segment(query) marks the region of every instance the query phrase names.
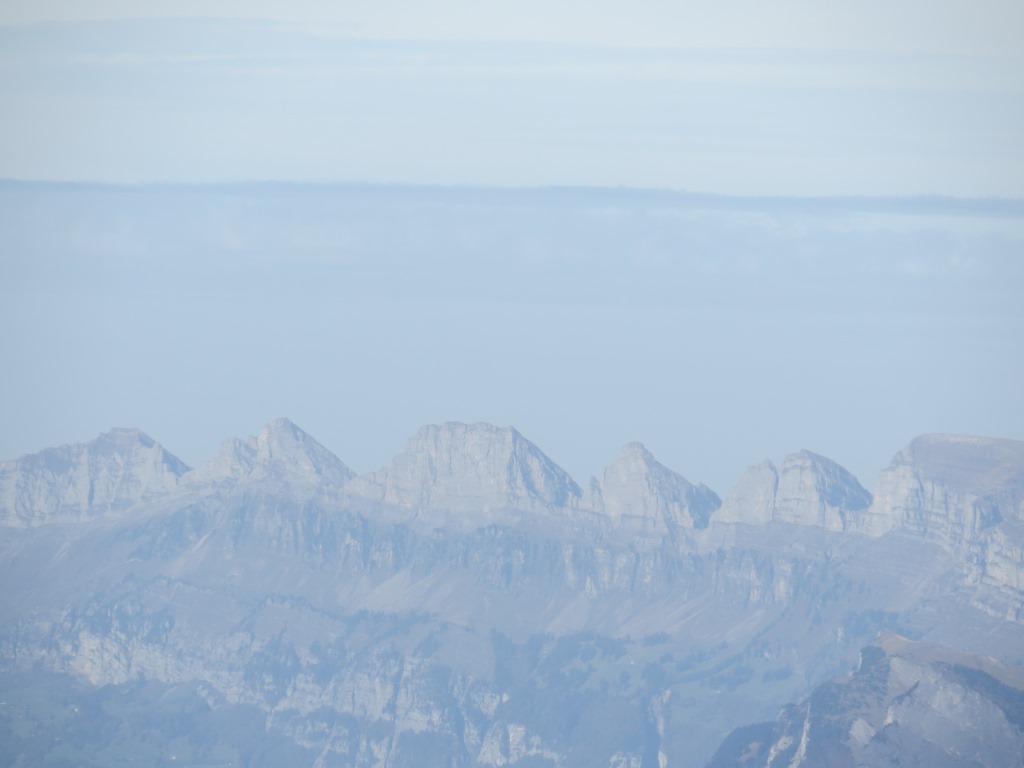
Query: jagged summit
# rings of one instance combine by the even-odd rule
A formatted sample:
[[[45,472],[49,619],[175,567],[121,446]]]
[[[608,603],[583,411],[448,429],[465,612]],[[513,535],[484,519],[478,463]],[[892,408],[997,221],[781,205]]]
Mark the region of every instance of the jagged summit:
[[[268,480],[337,488],[342,487],[354,477],[354,473],[331,452],[287,418],[278,418],[263,427],[257,435],[241,439],[235,438],[225,441],[218,456],[196,468],[189,478],[192,483],[214,482],[234,482],[246,480]]]
[[[144,432],[136,428],[127,428],[115,427],[98,435],[94,440],[87,444],[92,455],[97,456],[116,454],[135,450],[137,446],[146,449],[151,449],[158,445],[155,440]],[[172,464],[176,464],[182,473],[189,470],[186,464],[164,450],[165,458]],[[51,451],[60,449],[47,449]]]
[[[0,465],[0,521],[7,525],[37,525],[45,522],[89,519],[179,489],[204,493],[210,489],[292,488],[331,494],[345,487],[346,498],[410,509],[476,513],[499,509],[573,509],[594,512],[654,534],[703,529],[710,523],[758,525],[778,521],[879,536],[891,530],[904,531],[954,550],[986,540],[985,577],[1010,584],[1024,577],[1013,543],[1018,537],[1010,528],[1024,525],[1024,441],[931,433],[913,439],[880,474],[875,500],[848,471],[824,456],[805,450],[748,468],[724,502],[705,485],[695,485],[661,464],[640,442],[627,443],[584,494],[570,476],[514,428],[455,422],[422,427],[387,467],[359,478],[338,458],[288,419],[276,418],[254,436],[226,441],[218,456],[193,470],[138,429],[113,429],[84,444],[52,448]]]
[[[720,505],[720,500],[714,492],[702,484],[695,486],[682,476],[665,467],[640,442],[629,442],[621,449],[615,461],[604,469],[600,478],[594,478],[584,503],[595,510],[620,520],[632,520],[644,523],[652,527],[673,530],[678,528],[701,529],[706,526],[711,515]]]
[[[0,520],[3,524],[17,526],[85,520],[171,490],[189,470],[188,466],[138,429],[115,428],[86,443],[54,447],[0,465]]]
[[[348,490],[354,495],[418,510],[441,508],[451,511],[481,511],[517,506],[563,507],[574,504],[581,495],[581,490],[569,475],[512,427],[501,428],[485,423],[467,424],[456,422],[422,427],[409,441],[405,451],[396,456],[387,467],[353,481]]]
[[[774,520],[818,526],[835,531],[843,531],[856,526],[856,521],[871,502],[871,495],[851,473],[830,459],[807,450],[787,455],[778,466],[769,460],[748,468],[714,517],[714,522],[760,524]]]
[[[892,529],[908,530],[953,548],[960,542],[974,540],[982,531],[1000,523],[1004,510],[1019,509],[1024,497],[1024,442],[1004,439],[944,434],[930,434],[917,437],[894,457],[890,465],[880,473],[874,503],[865,524],[873,534],[878,535]]]

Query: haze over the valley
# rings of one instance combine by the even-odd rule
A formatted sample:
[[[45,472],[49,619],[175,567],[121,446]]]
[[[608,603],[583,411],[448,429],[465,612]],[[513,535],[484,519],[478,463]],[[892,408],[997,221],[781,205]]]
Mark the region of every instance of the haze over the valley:
[[[725,489],[750,462],[804,448],[837,457],[868,485],[890,446],[932,431],[1024,437],[1016,383],[1023,379],[1022,224],[1024,84],[1018,3],[1003,2],[839,6],[795,0],[778,3],[593,3],[585,10],[534,3],[482,7],[456,0],[428,4],[54,1],[6,3],[0,11],[0,176],[0,245],[0,351],[10,372],[0,383],[0,456],[6,459],[122,425],[158,433],[193,463],[209,457],[224,434],[242,434],[272,414],[289,413],[338,453],[379,468],[401,447],[409,425],[457,419],[513,425],[537,438],[583,482],[628,440],[643,440],[674,468]],[[243,181],[315,182],[323,186],[188,187]],[[65,182],[186,185],[116,189],[58,185]],[[645,195],[643,187],[697,193]]]
[[[457,420],[513,425],[538,441],[583,484],[628,441],[642,440],[669,466],[717,489],[730,489],[747,465],[804,448],[837,458],[869,486],[894,449],[917,434],[937,431],[1012,437],[1024,435],[1018,383],[1022,380],[1024,207],[1017,203],[921,200],[775,201],[616,190],[448,190],[435,188],[259,186],[114,188],[8,183],[0,185],[0,233],[5,249],[0,314],[9,332],[1,342],[9,375],[1,378],[0,457],[9,458],[61,442],[85,440],[113,426],[136,426],[159,436],[192,464],[212,456],[224,435],[246,433],[276,413],[316,426],[319,439],[362,472],[382,467],[403,445],[411,425]]]

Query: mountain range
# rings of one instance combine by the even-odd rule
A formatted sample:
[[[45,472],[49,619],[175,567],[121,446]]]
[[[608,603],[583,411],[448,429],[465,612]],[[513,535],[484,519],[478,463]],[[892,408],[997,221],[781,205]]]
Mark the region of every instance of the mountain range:
[[[724,498],[662,465],[641,443],[629,443],[600,474],[582,486],[515,429],[459,422],[421,428],[385,468],[360,476],[292,422],[278,418],[253,437],[228,440],[215,458],[192,469],[140,430],[116,429],[86,444],[53,448],[0,465],[0,698],[0,757],[9,765],[583,766],[634,768],[716,765],[1020,765],[1024,735],[1024,442],[992,438],[929,434],[913,439],[880,474],[873,495],[836,462],[806,450],[750,467]]]

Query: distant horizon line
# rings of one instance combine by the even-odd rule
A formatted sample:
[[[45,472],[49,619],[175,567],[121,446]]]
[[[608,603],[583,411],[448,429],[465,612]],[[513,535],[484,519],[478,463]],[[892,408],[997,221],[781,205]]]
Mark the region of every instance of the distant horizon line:
[[[981,213],[991,215],[1024,216],[1024,196],[980,195],[960,195],[939,193],[887,194],[743,194],[699,191],[675,187],[651,187],[623,184],[508,184],[337,180],[323,181],[267,178],[263,179],[196,181],[145,180],[139,181],[110,181],[79,179],[30,179],[0,176],[0,187],[68,187],[116,191],[139,190],[247,190],[275,188],[279,190],[349,190],[460,193],[468,192],[499,195],[587,194],[602,197],[609,195],[624,195],[636,198],[671,198],[693,202],[767,206],[795,203],[869,211],[884,203],[884,212],[914,213],[939,211],[962,214]]]

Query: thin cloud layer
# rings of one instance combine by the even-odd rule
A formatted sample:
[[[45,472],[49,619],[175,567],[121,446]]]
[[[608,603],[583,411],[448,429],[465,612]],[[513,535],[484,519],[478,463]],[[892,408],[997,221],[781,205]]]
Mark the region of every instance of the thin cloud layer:
[[[1020,195],[1024,190],[1019,126],[1024,118],[1024,69],[996,55],[773,48],[713,49],[531,41],[503,42],[379,39],[329,33],[308,24],[222,19],[139,19],[33,24],[0,28],[0,85],[7,96],[0,105],[6,140],[0,148],[0,176],[29,179],[187,182],[259,179],[510,185],[626,185],[743,194],[899,194]]]

